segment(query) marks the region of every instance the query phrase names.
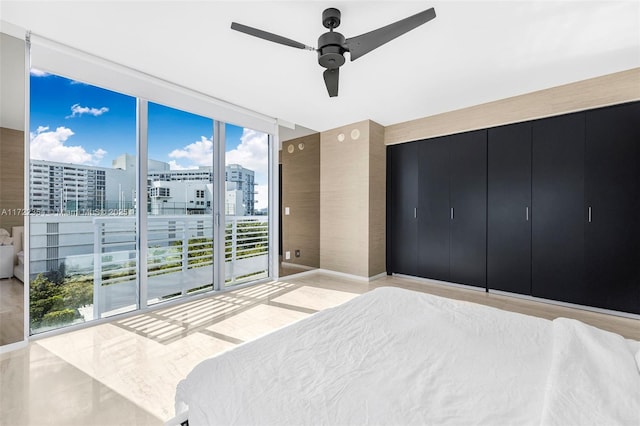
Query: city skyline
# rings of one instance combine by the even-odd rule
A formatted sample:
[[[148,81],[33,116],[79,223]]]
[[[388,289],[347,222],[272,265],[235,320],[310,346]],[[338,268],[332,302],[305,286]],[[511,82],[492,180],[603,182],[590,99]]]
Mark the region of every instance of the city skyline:
[[[136,155],[136,98],[84,83],[32,69],[30,80],[31,103],[30,122],[31,159],[104,167],[111,167],[112,160],[124,153]],[[213,143],[212,139],[213,123],[212,119],[151,102],[149,102],[148,127],[148,158],[168,163],[172,170],[185,170],[212,165]],[[268,208],[268,135],[227,123],[225,127],[226,164],[239,164],[255,172],[256,188],[256,208]]]

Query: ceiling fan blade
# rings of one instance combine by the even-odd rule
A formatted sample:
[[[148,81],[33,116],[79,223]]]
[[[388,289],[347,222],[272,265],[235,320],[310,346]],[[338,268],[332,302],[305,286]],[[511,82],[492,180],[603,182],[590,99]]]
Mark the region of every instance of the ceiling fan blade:
[[[295,48],[311,50],[315,51],[316,49],[291,39],[287,38],[268,32],[234,22],[232,22],[231,29],[250,35],[270,41]]]
[[[338,95],[339,75],[339,68],[334,68],[332,69],[326,69],[323,74],[328,93],[330,97],[335,97]]]
[[[351,61],[353,61],[375,49],[400,36],[435,18],[436,16],[434,8],[431,8],[396,22],[372,31],[346,40],[346,44],[350,53]]]

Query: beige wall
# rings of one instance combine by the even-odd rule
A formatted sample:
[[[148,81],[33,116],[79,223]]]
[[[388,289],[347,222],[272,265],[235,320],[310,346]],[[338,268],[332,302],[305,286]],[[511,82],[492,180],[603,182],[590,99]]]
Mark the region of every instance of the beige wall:
[[[386,145],[399,143],[533,119],[631,101],[640,100],[640,68],[612,74],[459,110],[385,127],[369,121],[359,122],[321,133],[320,194],[320,268],[365,277],[371,277],[385,271],[385,249]],[[356,140],[351,136],[354,129],[361,133]],[[344,135],[344,140],[338,140],[338,135]]]
[[[280,161],[282,165],[282,232],[283,262],[315,268],[320,267],[320,133],[311,135],[283,142],[280,154]],[[291,251],[291,258],[287,260],[283,257],[286,251]],[[289,207],[290,215],[284,215],[285,207]],[[300,250],[300,257],[295,258],[295,250]]]
[[[0,227],[11,232],[11,226],[22,226],[24,217],[20,213],[24,205],[24,131],[25,93],[25,41],[0,33],[0,159]]]
[[[368,278],[385,271],[384,229],[385,219],[385,152],[382,126],[370,121],[364,121],[321,133],[320,213],[320,268]]]
[[[632,101],[640,100],[640,67],[629,70],[577,82],[471,107],[388,126],[385,129],[385,144],[389,145],[450,134],[539,118]]]
[[[386,272],[386,148],[384,145],[384,127],[374,122],[369,122],[369,231],[369,267],[368,276],[370,277]]]
[[[20,213],[24,205],[24,132],[19,130],[0,128],[0,227],[10,232],[13,226],[22,226],[24,223],[24,216]]]
[[[4,33],[0,33],[0,127],[19,130],[24,130],[25,94],[25,41],[8,35]]]

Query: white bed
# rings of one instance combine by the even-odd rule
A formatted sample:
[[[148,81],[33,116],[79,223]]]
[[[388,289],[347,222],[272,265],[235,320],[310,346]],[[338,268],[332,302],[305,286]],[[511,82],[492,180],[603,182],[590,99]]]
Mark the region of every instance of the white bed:
[[[335,308],[327,310],[200,363],[178,386],[176,394],[176,420],[188,419],[189,425],[300,425],[304,424],[343,425],[381,424],[388,425],[464,424],[513,425],[543,424],[548,425],[640,425],[640,343],[572,320],[562,319],[552,321],[401,289],[386,287],[374,290]]]

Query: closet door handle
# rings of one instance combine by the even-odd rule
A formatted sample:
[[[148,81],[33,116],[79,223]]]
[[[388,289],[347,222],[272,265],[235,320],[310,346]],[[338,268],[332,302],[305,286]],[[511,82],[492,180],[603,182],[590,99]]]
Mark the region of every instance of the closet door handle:
[[[592,221],[592,208],[590,205],[588,208],[588,222],[591,223]]]
[[[529,208],[530,207],[526,206],[526,221],[529,221]]]
[[[414,218],[417,218],[417,208],[414,207]]]
[[[454,209],[455,208],[451,207],[450,212],[450,217],[452,221],[454,218]]]

